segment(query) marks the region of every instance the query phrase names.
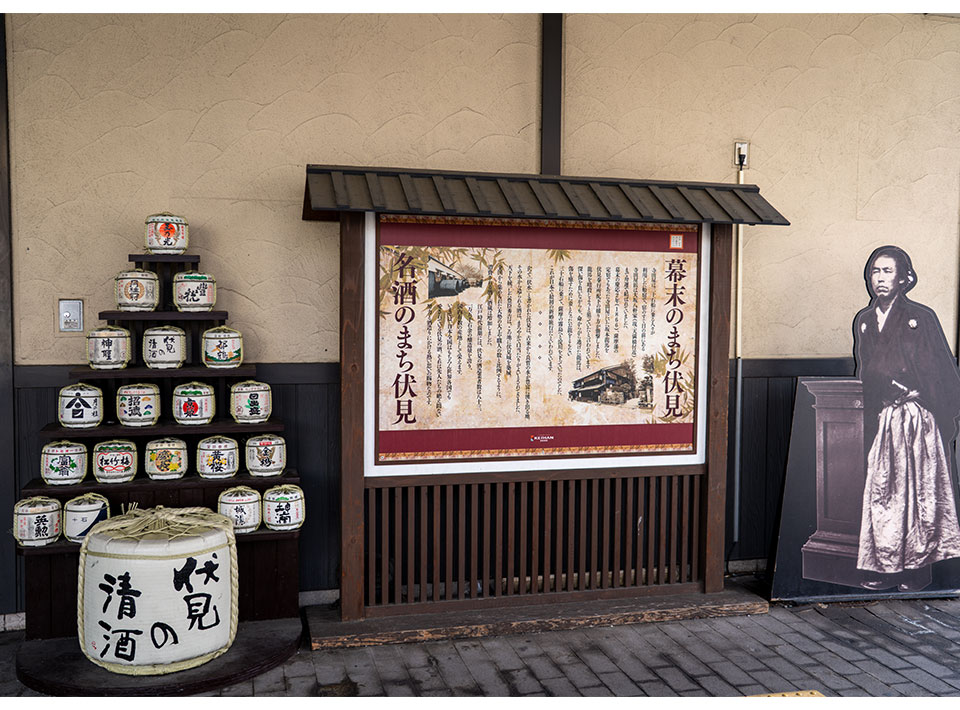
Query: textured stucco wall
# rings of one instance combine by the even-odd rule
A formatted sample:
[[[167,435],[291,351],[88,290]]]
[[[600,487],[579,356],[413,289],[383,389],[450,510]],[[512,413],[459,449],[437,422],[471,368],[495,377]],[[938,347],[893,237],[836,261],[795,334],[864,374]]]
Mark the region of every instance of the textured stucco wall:
[[[745,357],[850,356],[852,348],[851,317],[868,300],[862,279],[863,264],[872,249],[887,242],[902,245],[911,255],[920,279],[911,296],[937,310],[951,346],[956,336],[960,167],[960,19],[911,15],[572,15],[565,18],[566,53],[563,173],[734,182],[733,140],[749,139],[752,152],[745,182],[758,184],[763,195],[793,223],[789,228],[745,227],[743,340]]]
[[[242,331],[250,361],[332,361],[338,359],[338,233],[336,224],[301,222],[305,163],[333,163],[522,172],[538,170],[539,20],[537,15],[342,16],[216,15],[8,15],[8,62],[10,77],[16,362],[23,365],[83,362],[83,336],[58,334],[55,319],[57,297],[83,297],[88,328],[97,323],[96,312],[113,307],[112,278],[128,265],[125,255],[142,250],[144,216],[165,209],[189,218],[191,248],[218,280],[218,306],[230,311],[230,324]]]

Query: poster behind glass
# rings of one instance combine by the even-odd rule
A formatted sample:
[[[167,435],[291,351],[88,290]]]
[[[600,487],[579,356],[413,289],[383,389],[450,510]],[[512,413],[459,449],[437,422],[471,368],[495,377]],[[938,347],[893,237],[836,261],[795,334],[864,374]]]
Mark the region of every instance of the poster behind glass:
[[[395,217],[381,220],[378,237],[377,410],[376,459],[378,463],[695,452],[698,336],[699,230],[692,226],[577,223],[565,225],[513,221],[459,223]]]

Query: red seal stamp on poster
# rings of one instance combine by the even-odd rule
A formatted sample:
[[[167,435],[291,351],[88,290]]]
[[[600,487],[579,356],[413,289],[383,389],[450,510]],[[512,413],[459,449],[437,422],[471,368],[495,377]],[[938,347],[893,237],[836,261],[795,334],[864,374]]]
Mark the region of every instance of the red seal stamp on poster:
[[[683,250],[684,246],[684,234],[670,234],[669,248],[672,250]]]

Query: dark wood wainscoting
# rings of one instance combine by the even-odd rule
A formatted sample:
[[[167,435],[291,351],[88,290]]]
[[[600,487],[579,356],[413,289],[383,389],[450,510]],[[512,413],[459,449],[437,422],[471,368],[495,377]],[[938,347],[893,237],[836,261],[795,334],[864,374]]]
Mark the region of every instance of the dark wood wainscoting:
[[[741,468],[739,541],[733,544],[734,498],[735,365],[731,363],[726,532],[727,560],[767,559],[776,540],[797,377],[806,376],[852,376],[853,358],[829,359],[756,359],[743,361],[743,439]],[[308,503],[307,521],[301,533],[301,589],[337,589],[339,560],[340,442],[339,364],[335,363],[258,364],[258,377],[273,386],[276,417],[285,421],[290,442],[289,463],[299,470]],[[412,499],[415,525],[433,525],[437,511],[442,526],[452,525],[454,545],[434,559],[432,548],[426,551],[427,579],[431,581],[435,563],[439,563],[438,585],[419,586],[421,566],[416,537],[413,541],[414,568],[410,578],[395,574],[396,558],[392,550],[385,559],[379,547],[374,557],[373,589],[364,590],[376,606],[418,602],[422,593],[459,596],[479,587],[484,570],[482,538],[475,557],[470,536],[459,537],[460,525],[471,522],[475,503],[481,516],[488,500],[495,515],[497,482],[486,499],[484,485],[463,487],[438,477],[436,486],[414,486],[397,494],[368,489],[366,503],[379,513],[386,501],[388,516],[378,518],[375,546],[382,544],[383,519],[391,526],[406,521]],[[38,430],[55,417],[57,389],[70,382],[68,366],[19,366],[15,368],[17,442],[14,475],[3,486],[10,511],[20,487],[38,475],[41,441]],[[538,516],[539,525],[557,524],[557,497],[564,488],[563,511],[568,510],[567,485],[519,483],[513,486],[516,497],[526,488],[526,504],[514,509],[516,523],[534,531],[533,516]],[[557,588],[557,552],[547,559],[542,545],[534,558],[528,558],[522,571],[520,558],[514,560],[515,589],[500,591],[542,598]],[[590,583],[589,570],[595,569],[599,584],[614,585],[614,576],[600,576],[606,568],[601,550],[596,568],[587,559],[587,575],[580,578],[580,548],[569,563],[565,546],[559,576],[560,585]],[[636,558],[635,542],[620,538],[619,552],[614,548],[618,523],[611,519],[609,551],[612,559]],[[11,599],[16,588],[17,607],[0,609],[1,614],[23,609],[22,571],[16,579],[4,578]],[[620,482],[621,499],[636,502],[638,483]],[[402,575],[409,574],[409,553],[405,546],[400,555]],[[643,558],[631,568],[630,584],[637,585],[636,568],[645,569]],[[588,496],[587,522],[592,524],[593,498]],[[489,549],[495,566],[497,545],[495,537]],[[660,582],[641,574],[639,585]],[[419,518],[425,492],[427,517]],[[628,582],[621,569],[616,585]],[[388,595],[384,600],[382,580],[387,579]],[[528,580],[540,577],[536,591]],[[606,494],[616,497],[617,489],[611,487]],[[506,520],[511,508],[500,508]],[[602,504],[597,519],[603,523]],[[573,514],[579,515],[579,497]],[[501,495],[510,497],[508,486]]]

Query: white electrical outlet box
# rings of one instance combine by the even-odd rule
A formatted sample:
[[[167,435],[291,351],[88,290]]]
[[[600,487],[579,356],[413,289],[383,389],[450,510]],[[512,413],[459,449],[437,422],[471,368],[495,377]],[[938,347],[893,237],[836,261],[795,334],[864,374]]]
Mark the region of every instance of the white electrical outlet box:
[[[59,330],[62,332],[83,332],[83,301],[80,299],[58,299],[58,314]]]
[[[733,157],[733,163],[734,167],[741,168],[740,156],[743,156],[743,161],[742,166],[744,169],[749,167],[749,141],[735,141]]]

